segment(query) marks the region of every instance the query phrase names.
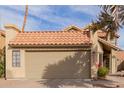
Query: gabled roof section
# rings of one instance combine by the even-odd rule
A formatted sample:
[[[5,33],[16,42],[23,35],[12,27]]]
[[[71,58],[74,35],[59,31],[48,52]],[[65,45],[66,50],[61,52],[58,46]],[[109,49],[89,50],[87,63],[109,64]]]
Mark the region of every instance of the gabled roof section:
[[[90,32],[88,31],[81,31],[81,29],[80,29],[76,27],[76,29],[73,25],[72,27],[67,27],[69,28],[65,30],[64,28],[64,31],[43,31],[35,32],[37,31],[29,32],[19,32],[15,38],[16,39],[11,40],[9,43],[9,45],[14,46],[22,45],[23,47],[23,45],[26,46],[26,45],[29,46],[29,45],[31,46],[35,46],[40,45],[38,46],[47,45],[87,45],[91,44],[90,39]]]
[[[71,25],[72,26],[68,26],[68,27],[63,30],[65,31],[82,31],[79,27]]]

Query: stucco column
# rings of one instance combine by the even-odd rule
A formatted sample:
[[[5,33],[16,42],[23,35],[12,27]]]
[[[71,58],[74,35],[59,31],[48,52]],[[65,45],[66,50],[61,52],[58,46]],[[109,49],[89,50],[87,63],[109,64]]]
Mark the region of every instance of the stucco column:
[[[96,51],[95,53],[92,49],[91,54],[91,78],[96,78],[97,76],[97,69],[98,71],[97,65],[97,63],[98,55]]]
[[[97,67],[96,64],[97,66],[98,54],[97,56],[98,46],[97,48],[98,44],[98,41],[97,32],[95,32],[91,31],[91,39],[92,43],[91,54],[91,78],[96,78],[97,76]]]
[[[115,50],[111,49],[110,60],[110,73],[114,74],[116,71],[116,61],[115,54]]]

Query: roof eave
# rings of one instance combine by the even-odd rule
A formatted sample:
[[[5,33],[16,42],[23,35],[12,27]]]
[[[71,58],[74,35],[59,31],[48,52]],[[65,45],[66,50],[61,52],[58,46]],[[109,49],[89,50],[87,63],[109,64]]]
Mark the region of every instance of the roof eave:
[[[110,43],[100,38],[98,38],[98,42],[99,41],[109,46],[114,49],[118,50],[122,50],[122,49],[114,45],[113,45]]]
[[[46,45],[30,45],[16,44],[17,45],[13,44],[9,44],[9,46],[14,48],[15,47],[25,47],[34,48],[38,48],[42,47],[40,48],[45,47],[90,47],[91,45],[91,43],[87,44],[75,44],[71,45],[73,44],[63,45],[59,44],[61,45],[51,45],[53,44],[49,45],[50,44]]]

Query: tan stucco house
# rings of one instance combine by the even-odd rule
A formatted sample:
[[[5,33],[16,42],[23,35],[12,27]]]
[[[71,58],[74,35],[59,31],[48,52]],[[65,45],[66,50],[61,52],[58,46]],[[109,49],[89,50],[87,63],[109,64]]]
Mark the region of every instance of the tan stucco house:
[[[12,25],[7,25],[5,26],[6,30],[6,79],[79,79],[92,78],[97,76],[97,71],[99,66],[105,66],[109,68],[111,74],[117,72],[117,68],[118,64],[117,65],[116,57],[117,53],[116,52],[121,50],[122,49],[118,48],[116,44],[119,37],[117,34],[114,34],[114,38],[111,38],[110,32],[107,38],[107,33],[100,30],[95,32],[90,31],[86,29],[79,28],[74,26],[70,26],[66,28],[59,31],[31,31],[21,32],[16,26]]]

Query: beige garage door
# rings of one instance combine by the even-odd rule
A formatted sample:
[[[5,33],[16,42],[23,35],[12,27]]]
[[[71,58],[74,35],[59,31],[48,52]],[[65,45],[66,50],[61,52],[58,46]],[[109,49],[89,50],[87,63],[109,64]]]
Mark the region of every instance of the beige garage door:
[[[30,51],[26,52],[26,78],[31,79],[62,79],[72,79],[79,78],[77,79],[85,78],[89,78],[90,76],[90,52],[88,51],[57,51],[41,51],[39,52]]]

